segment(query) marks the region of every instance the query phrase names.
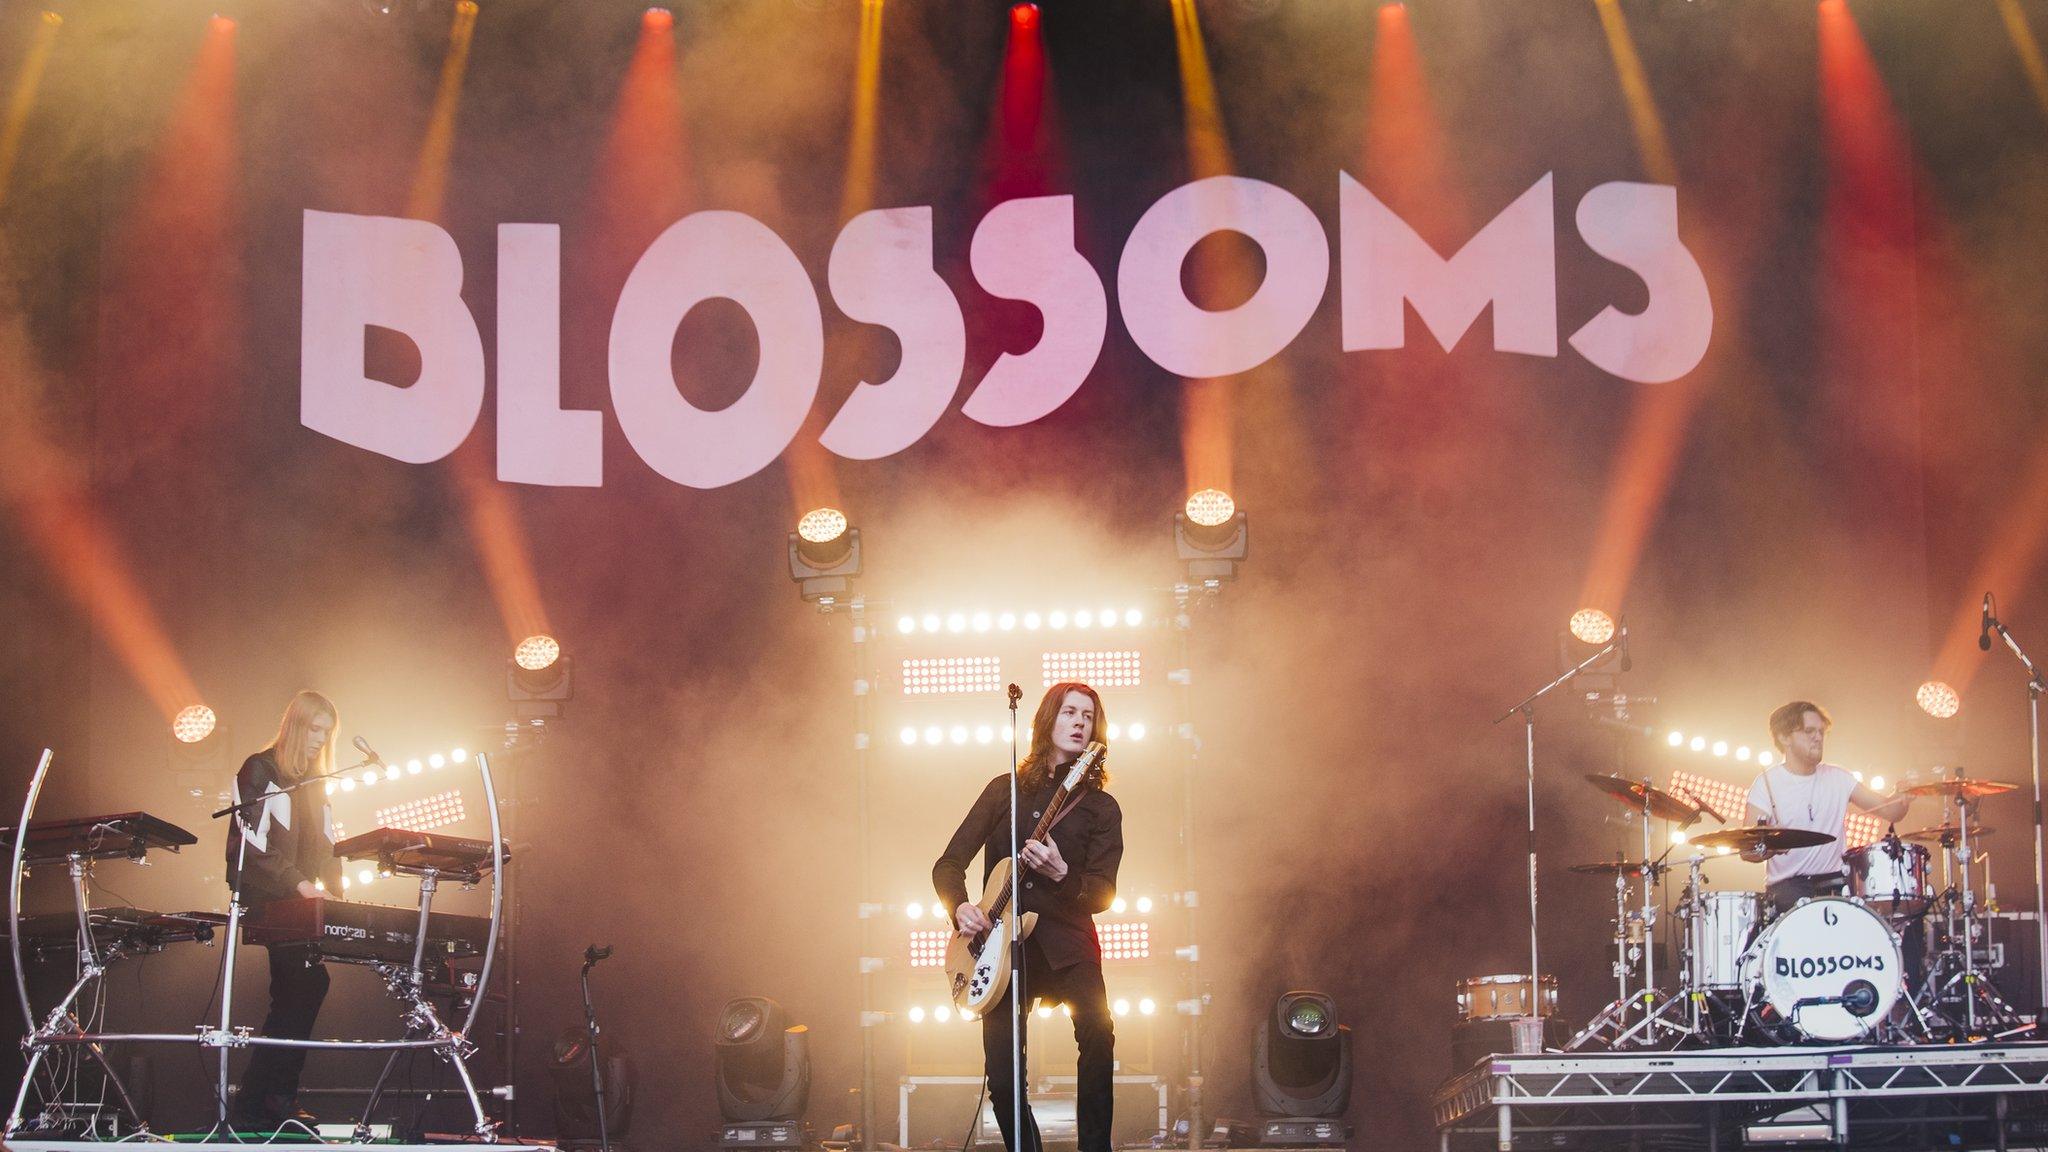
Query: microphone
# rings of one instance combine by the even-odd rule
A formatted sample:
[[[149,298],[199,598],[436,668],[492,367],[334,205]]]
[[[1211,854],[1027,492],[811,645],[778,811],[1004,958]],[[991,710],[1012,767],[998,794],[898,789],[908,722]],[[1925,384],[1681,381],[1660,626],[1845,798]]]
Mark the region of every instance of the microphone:
[[[1020,701],[1022,694],[1021,688],[1016,683],[1010,683],[1007,688],[1007,697],[1009,702],[1013,707]]]
[[[385,767],[385,763],[363,736],[359,735],[352,740],[354,747],[364,755],[368,762]]]
[[[586,965],[594,965],[610,957],[613,953],[614,949],[612,945],[603,945],[591,944],[586,949],[584,956]]]
[[[1675,790],[1683,793],[1689,799],[1703,812],[1717,821],[1724,824],[1728,823],[1727,818],[1711,806],[1707,801],[1696,794],[1691,789],[1679,786]]]
[[[1618,620],[1619,632],[1620,671],[1625,673],[1632,670],[1632,659],[1629,647],[1628,630],[1625,615]]]
[[[1992,609],[1993,603],[1992,595],[1988,590],[1983,597],[1978,644],[1981,651],[1988,651],[1991,647],[1990,633],[1993,621]]]

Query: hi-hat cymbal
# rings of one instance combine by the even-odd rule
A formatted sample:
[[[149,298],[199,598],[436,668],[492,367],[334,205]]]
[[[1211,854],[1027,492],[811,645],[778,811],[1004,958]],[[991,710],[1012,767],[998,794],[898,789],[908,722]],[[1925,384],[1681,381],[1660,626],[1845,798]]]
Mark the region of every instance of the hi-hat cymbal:
[[[1701,812],[1699,808],[1653,786],[1616,775],[1585,774],[1587,782],[1634,810],[1641,811],[1647,795],[1651,816],[1689,825],[1699,819]]]
[[[2019,785],[2015,783],[1975,779],[1953,779],[1909,786],[1897,790],[1896,795],[1909,796],[1929,796],[1942,795],[1972,800],[1988,796],[1999,795],[2017,790]]]
[[[1960,839],[1960,827],[1953,825],[1943,824],[1932,827],[1899,834],[1900,838],[1907,841],[1931,843],[1957,843]],[[1974,840],[1993,835],[1996,829],[1988,827],[1972,827],[1970,831],[1970,838]]]
[[[1725,828],[1691,837],[1689,842],[1695,846],[1711,849],[1726,848],[1745,853],[1764,851],[1776,852],[1819,845],[1834,841],[1836,837],[1823,833],[1799,829],[1760,825]]]
[[[1654,873],[1667,870],[1671,866],[1637,861],[1610,861],[1571,865],[1568,870],[1574,873],[1611,876],[1618,874],[1633,877],[1642,875],[1647,871]]]

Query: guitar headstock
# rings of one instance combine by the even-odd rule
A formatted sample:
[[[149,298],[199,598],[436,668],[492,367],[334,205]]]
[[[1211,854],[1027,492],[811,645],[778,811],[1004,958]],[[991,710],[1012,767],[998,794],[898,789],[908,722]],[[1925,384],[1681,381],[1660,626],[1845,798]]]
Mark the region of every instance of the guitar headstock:
[[[1105,744],[1091,741],[1082,754],[1069,768],[1061,787],[1064,792],[1072,794],[1084,786],[1098,786],[1104,770],[1103,762],[1107,751]]]

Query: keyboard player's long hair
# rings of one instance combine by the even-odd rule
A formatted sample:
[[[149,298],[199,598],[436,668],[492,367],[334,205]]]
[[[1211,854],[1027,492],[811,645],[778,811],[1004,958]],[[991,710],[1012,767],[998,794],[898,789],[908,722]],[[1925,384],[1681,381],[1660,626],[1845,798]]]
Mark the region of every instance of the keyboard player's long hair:
[[[1095,689],[1081,682],[1059,682],[1049,688],[1038,707],[1032,723],[1030,749],[1019,765],[1020,782],[1028,786],[1040,786],[1048,780],[1060,754],[1052,739],[1052,729],[1068,692],[1084,693],[1093,703],[1096,715],[1092,740],[1108,744],[1106,716],[1101,698]],[[1098,770],[1097,786],[1106,792],[1110,777],[1106,765]]]
[[[334,747],[338,740],[338,710],[331,700],[317,692],[302,690],[294,696],[283,713],[277,736],[267,750],[273,754],[281,776],[289,783],[313,774],[323,774],[333,771]],[[317,754],[308,756],[309,729],[314,719],[324,715],[329,722],[330,730],[327,741]]]

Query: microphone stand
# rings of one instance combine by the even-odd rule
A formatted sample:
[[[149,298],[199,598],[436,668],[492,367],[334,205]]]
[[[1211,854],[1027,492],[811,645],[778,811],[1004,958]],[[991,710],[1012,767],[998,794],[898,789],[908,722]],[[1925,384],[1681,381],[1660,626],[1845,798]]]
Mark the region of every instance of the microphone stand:
[[[1538,937],[1539,911],[1535,792],[1535,705],[1537,701],[1626,645],[1627,631],[1624,620],[1613,639],[1569,670],[1529,695],[1492,721],[1496,725],[1519,713],[1524,721],[1527,839],[1527,881],[1529,901],[1530,943],[1530,996],[1527,1020],[1535,1021],[1531,1028],[1539,1042],[1542,1035],[1541,978]]]
[[[1028,1018],[1021,1008],[1025,990],[1025,954],[1021,933],[1021,876],[1024,866],[1017,837],[1017,826],[1020,809],[1018,759],[1018,707],[1022,691],[1015,685],[1010,685],[1008,691],[1013,764],[1010,773],[1010,799],[1009,818],[1011,871],[1009,900],[1006,915],[1010,919],[1012,1050],[1012,1152],[1040,1152],[1036,1147],[1026,1148],[1023,1118],[1025,1114],[1024,1085],[1024,1062],[1027,1050],[1024,1031]]]
[[[232,883],[229,919],[224,940],[218,1030],[224,1036],[230,1033],[232,1002],[240,926],[245,907],[242,898],[248,840],[254,830],[244,827],[237,829],[237,854]],[[240,813],[267,804],[274,796],[287,796],[312,783],[341,777],[347,773],[377,763],[373,760],[366,760],[350,767],[323,774],[310,776],[289,784],[271,783],[271,789],[251,799],[241,800],[210,814],[211,819],[231,817],[239,824],[246,824]],[[219,1052],[217,1075],[217,1125],[228,1126],[228,1090],[230,1046],[223,1045]]]
[[[2043,692],[2048,689],[2041,671],[2006,627],[1987,607],[1985,625],[2001,638],[2027,671],[2030,721],[2030,751],[2033,797],[2034,882],[2036,897],[2036,920],[2038,995],[2036,1014],[2036,1031],[2038,1036],[2043,1015],[2048,1013],[2048,883],[2044,883],[2044,855],[2040,709]]]
[[[610,1152],[605,1096],[600,1070],[599,1041],[599,1028],[590,991],[589,978],[592,969],[612,952],[611,946],[592,945],[587,948],[580,978],[585,1015],[591,1079],[596,1107],[602,1152]]]

